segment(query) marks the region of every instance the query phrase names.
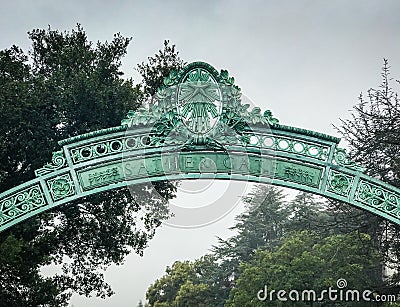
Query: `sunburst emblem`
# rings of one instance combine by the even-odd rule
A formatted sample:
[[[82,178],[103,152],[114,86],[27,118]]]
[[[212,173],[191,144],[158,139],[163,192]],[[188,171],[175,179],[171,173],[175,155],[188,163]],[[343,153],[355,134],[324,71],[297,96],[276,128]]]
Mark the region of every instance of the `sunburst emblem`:
[[[211,75],[206,71],[198,68],[188,73],[183,83],[180,84],[178,94],[178,110],[183,122],[190,131],[198,136],[206,134],[214,127],[218,120],[221,109],[221,94],[220,89],[217,83]]]

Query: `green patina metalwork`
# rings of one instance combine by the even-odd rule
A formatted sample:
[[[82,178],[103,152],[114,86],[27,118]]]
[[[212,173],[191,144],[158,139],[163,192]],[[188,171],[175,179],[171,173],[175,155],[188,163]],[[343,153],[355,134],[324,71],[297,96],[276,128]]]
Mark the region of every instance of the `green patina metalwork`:
[[[302,190],[345,202],[383,217],[400,225],[400,190],[364,174],[364,169],[349,159],[344,149],[338,147],[339,138],[290,126],[281,125],[269,110],[262,113],[258,107],[251,109],[249,104],[243,104],[241,90],[225,70],[218,72],[207,63],[193,62],[178,72],[173,71],[164,81],[164,85],[157,92],[154,104],[130,112],[118,127],[108,128],[60,141],[61,150],[54,153],[51,162],[35,171],[35,179],[0,194],[0,231],[48,209],[95,193],[150,181],[207,178],[239,180],[266,183]]]

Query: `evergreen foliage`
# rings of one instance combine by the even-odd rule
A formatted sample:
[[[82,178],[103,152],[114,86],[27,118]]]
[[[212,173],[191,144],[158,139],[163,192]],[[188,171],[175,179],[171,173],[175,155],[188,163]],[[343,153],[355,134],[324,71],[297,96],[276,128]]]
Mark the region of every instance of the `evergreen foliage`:
[[[164,62],[157,52],[156,58],[160,61],[154,68],[151,56],[140,72],[143,76],[154,80],[153,84],[135,85],[132,79],[124,80],[121,65],[131,39],[116,33],[111,41],[92,43],[83,28],[79,24],[74,30],[62,32],[51,29],[36,29],[28,33],[33,46],[27,55],[17,45],[0,51],[0,164],[0,190],[4,191],[35,177],[33,171],[51,160],[52,152],[59,149],[57,141],[84,133],[118,125],[130,109],[137,109],[149,91],[155,91],[162,83],[162,78],[155,79],[153,73],[161,68],[168,75],[170,69],[181,67],[182,63],[174,46],[165,45],[160,53],[170,57]],[[14,226],[0,234],[0,301],[3,306],[35,306],[44,305],[59,306],[66,305],[72,293],[105,297],[113,293],[111,287],[104,281],[103,272],[111,264],[122,264],[126,255],[132,251],[141,254],[163,218],[169,216],[166,207],[148,200],[153,199],[145,185],[135,186],[136,197],[146,199],[146,208],[140,207],[127,188],[88,197],[48,211]],[[154,185],[166,201],[174,196],[175,185],[163,182]],[[52,276],[43,276],[40,272],[42,267],[50,264],[62,265],[62,272]]]

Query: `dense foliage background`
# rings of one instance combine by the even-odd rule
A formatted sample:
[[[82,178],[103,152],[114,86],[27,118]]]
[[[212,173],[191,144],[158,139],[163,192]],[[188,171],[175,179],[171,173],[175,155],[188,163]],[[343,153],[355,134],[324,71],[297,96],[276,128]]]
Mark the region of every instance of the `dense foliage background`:
[[[118,125],[130,109],[136,109],[162,82],[159,72],[167,73],[172,69],[179,69],[183,64],[173,46],[165,40],[163,49],[137,67],[143,78],[142,84],[134,84],[134,80],[122,78],[121,63],[131,39],[117,34],[109,41],[95,43],[89,40],[83,28],[79,25],[71,31],[65,32],[49,29],[36,29],[28,33],[33,46],[27,53],[16,46],[0,51],[0,190],[4,191],[35,177],[33,171],[51,160],[52,152],[59,149],[57,141],[84,133]],[[55,209],[29,219],[0,233],[0,306],[61,306],[67,304],[72,293],[105,297],[113,293],[111,287],[104,281],[103,272],[111,263],[122,264],[126,255],[132,251],[141,254],[163,219],[169,216],[166,206],[153,205],[148,190],[145,185],[132,187],[135,197],[148,200],[135,203],[127,188],[86,198]],[[170,183],[163,182],[155,184],[158,192],[167,200],[174,196],[175,186]],[[50,264],[62,265],[62,273],[47,278],[40,273],[40,268]],[[147,203],[146,208],[137,204]]]

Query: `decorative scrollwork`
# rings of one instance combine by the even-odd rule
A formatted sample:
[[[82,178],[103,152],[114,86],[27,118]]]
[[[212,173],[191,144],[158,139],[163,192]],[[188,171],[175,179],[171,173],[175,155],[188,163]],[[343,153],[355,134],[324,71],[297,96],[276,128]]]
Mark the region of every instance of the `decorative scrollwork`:
[[[115,168],[108,169],[103,171],[91,173],[89,175],[89,180],[90,186],[94,186],[103,183],[103,182],[118,179],[122,176],[119,172],[118,168],[114,167]]]
[[[163,81],[164,85],[167,86],[171,86],[177,84],[178,80],[178,76],[179,76],[178,72],[175,70],[171,70],[169,76],[165,77]]]
[[[350,191],[354,181],[354,177],[352,176],[341,173],[331,170],[328,177],[327,186],[327,191],[343,196],[349,196]]]
[[[54,152],[52,156],[52,163],[48,163],[43,166],[42,168],[35,170],[35,174],[37,177],[42,176],[49,173],[62,168],[67,165],[66,164],[66,160],[64,156],[62,149],[61,151]]]
[[[225,123],[230,127],[234,128],[239,134],[245,131],[248,124],[266,124],[273,125],[279,123],[278,119],[274,118],[270,110],[266,110],[263,115],[260,108],[256,107],[249,111],[250,104],[242,104],[241,98],[242,96],[240,87],[233,85],[226,89],[226,93],[227,99],[223,106],[221,121]]]
[[[197,62],[188,65],[178,72],[173,71],[164,81],[164,86],[159,88],[152,104],[134,111],[129,111],[127,117],[120,123],[128,128],[139,125],[153,125],[153,138],[154,144],[169,143],[176,143],[182,140],[184,146],[197,146],[216,147],[220,146],[220,142],[224,142],[248,145],[249,137],[245,132],[251,130],[248,125],[259,124],[275,125],[279,122],[268,109],[263,114],[260,108],[256,107],[249,111],[250,104],[242,104],[240,88],[234,84],[234,78],[229,76],[227,71],[223,70],[219,73],[207,63]],[[173,138],[169,137],[174,134]]]
[[[355,200],[367,205],[374,207],[386,212],[394,214],[400,217],[400,195],[392,192],[384,188],[363,180],[361,180],[358,186],[355,196]]]
[[[229,77],[229,74],[227,70],[221,70],[221,71],[218,77],[218,81],[223,84],[225,84],[229,86],[234,84],[234,79],[233,77]]]
[[[302,169],[301,167],[297,167],[287,166],[289,167],[285,167],[284,173],[286,177],[292,180],[292,181],[306,183],[308,184],[313,182],[314,174],[310,173],[307,169]]]
[[[71,178],[69,174],[65,174],[49,180],[48,179],[47,183],[51,195],[54,201],[56,201],[75,194],[74,187]]]
[[[333,159],[333,163],[337,164],[336,165],[345,167],[358,171],[362,172],[366,169],[364,167],[359,165],[350,159],[349,158],[347,154],[345,149],[341,148],[336,148]]]
[[[0,202],[0,226],[8,221],[16,218],[19,216],[23,215],[32,210],[42,206],[46,205],[46,203],[42,192],[39,186],[37,185],[28,188],[24,190],[20,191],[9,197],[5,199]]]

